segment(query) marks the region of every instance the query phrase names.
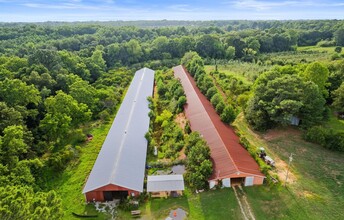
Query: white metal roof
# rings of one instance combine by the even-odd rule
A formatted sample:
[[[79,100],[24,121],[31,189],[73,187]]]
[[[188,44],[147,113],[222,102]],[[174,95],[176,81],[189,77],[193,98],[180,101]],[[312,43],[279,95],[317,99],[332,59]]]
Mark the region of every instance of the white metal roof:
[[[148,132],[149,126],[149,110],[147,97],[152,96],[154,81],[154,71],[147,68],[143,68],[135,73],[134,77],[123,101],[100,151],[95,163],[84,188],[83,194],[107,185],[112,184],[141,192],[143,191],[143,186],[145,169],[147,146],[147,141],[144,136]]]
[[[170,191],[175,191],[184,190],[184,182],[183,175],[158,175],[154,176],[148,176],[147,179],[147,192],[151,192]]]

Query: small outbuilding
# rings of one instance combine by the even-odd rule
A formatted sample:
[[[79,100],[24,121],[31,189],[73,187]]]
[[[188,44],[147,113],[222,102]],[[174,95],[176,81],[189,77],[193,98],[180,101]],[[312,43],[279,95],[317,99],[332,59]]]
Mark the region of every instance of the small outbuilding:
[[[183,175],[157,175],[155,176],[148,176],[147,179],[147,192],[151,193],[152,198],[153,197],[163,197],[174,196],[174,197],[182,195],[182,193],[184,189],[184,182]]]

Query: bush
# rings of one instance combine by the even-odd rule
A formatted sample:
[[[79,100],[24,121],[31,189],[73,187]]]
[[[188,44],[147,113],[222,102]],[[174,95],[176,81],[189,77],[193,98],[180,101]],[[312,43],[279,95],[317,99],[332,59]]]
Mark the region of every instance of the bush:
[[[232,106],[228,105],[224,108],[224,109],[221,115],[220,116],[221,120],[226,123],[229,124],[233,122],[235,120],[236,116],[235,112]]]
[[[223,103],[223,100],[220,94],[218,93],[216,93],[211,99],[210,101],[212,105],[216,107],[218,103],[222,101]]]
[[[184,128],[184,132],[187,134],[190,134],[191,132],[191,128],[190,123],[191,122],[187,121]]]
[[[337,53],[341,53],[342,51],[342,47],[341,46],[337,46],[337,48],[336,46],[334,51]]]
[[[217,92],[217,91],[216,87],[212,87],[208,89],[206,93],[206,96],[209,101]]]
[[[218,114],[221,115],[225,107],[225,105],[223,101],[220,101],[216,106],[216,108],[215,109]]]
[[[331,60],[336,60],[340,59],[340,55],[337,53],[335,53],[331,55]]]
[[[326,144],[327,131],[326,129],[320,126],[314,126],[307,130],[307,131],[304,136],[304,139],[307,141],[314,143],[319,144],[323,146]]]
[[[333,130],[331,130],[327,135],[325,139],[326,140],[325,145],[325,147],[331,150],[342,151],[344,151],[344,134],[343,132],[339,133],[333,132]]]
[[[344,133],[342,132],[336,132],[331,129],[332,130],[326,130],[328,129],[321,127],[323,126],[314,126],[307,130],[303,138],[307,141],[318,144],[328,149],[338,151],[344,151]]]
[[[322,47],[331,47],[336,45],[335,41],[325,40],[321,40],[323,41],[319,41],[317,44],[317,46]]]

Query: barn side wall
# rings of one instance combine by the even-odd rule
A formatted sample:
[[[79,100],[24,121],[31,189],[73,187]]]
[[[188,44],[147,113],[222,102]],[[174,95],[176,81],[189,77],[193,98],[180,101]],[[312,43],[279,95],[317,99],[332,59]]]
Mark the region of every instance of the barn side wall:
[[[132,195],[136,196],[140,195],[140,192],[123,187],[111,184],[105,186],[92,191],[88,192],[85,194],[86,200],[87,202],[98,201],[102,202],[105,201],[103,192],[106,191],[128,191],[128,193],[131,197]]]

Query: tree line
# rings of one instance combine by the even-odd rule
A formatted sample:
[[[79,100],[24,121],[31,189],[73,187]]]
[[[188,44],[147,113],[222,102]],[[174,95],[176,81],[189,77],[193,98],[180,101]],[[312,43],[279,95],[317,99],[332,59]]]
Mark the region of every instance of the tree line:
[[[173,27],[155,27],[152,21],[152,27],[117,26],[111,23],[87,23],[69,24],[63,23],[23,24],[12,25],[4,24],[0,25],[0,53],[10,56],[26,57],[34,53],[39,53],[43,56],[48,56],[53,59],[52,65],[59,60],[55,51],[64,51],[71,52],[82,58],[90,57],[96,50],[103,55],[105,67],[109,69],[123,65],[135,65],[142,66],[144,62],[152,67],[167,65],[171,66],[177,63],[180,58],[188,51],[195,51],[204,58],[217,59],[239,59],[252,62],[259,53],[277,52],[295,50],[297,46],[305,46],[314,45],[320,42],[329,42],[328,45],[334,45],[343,46],[344,37],[343,33],[344,27],[343,21],[329,20],[331,21],[302,21],[272,22],[263,21],[259,22],[233,21],[228,21],[226,25],[221,24],[227,22],[214,22],[209,26],[205,26],[201,23],[195,22],[196,26],[180,26],[172,22]]]
[[[130,82],[134,71],[127,68],[119,68],[107,69],[101,48],[96,48],[92,53],[84,57],[70,51],[47,48],[36,48],[32,42],[32,51],[26,51],[26,55],[21,57],[14,55],[1,55],[0,60],[0,206],[0,219],[59,219],[62,215],[61,200],[54,190],[48,186],[48,182],[58,177],[71,160],[78,159],[80,144],[86,141],[86,131],[82,130],[83,125],[95,120],[101,120],[106,121],[115,111],[127,86]],[[19,52],[19,48],[14,49]]]

